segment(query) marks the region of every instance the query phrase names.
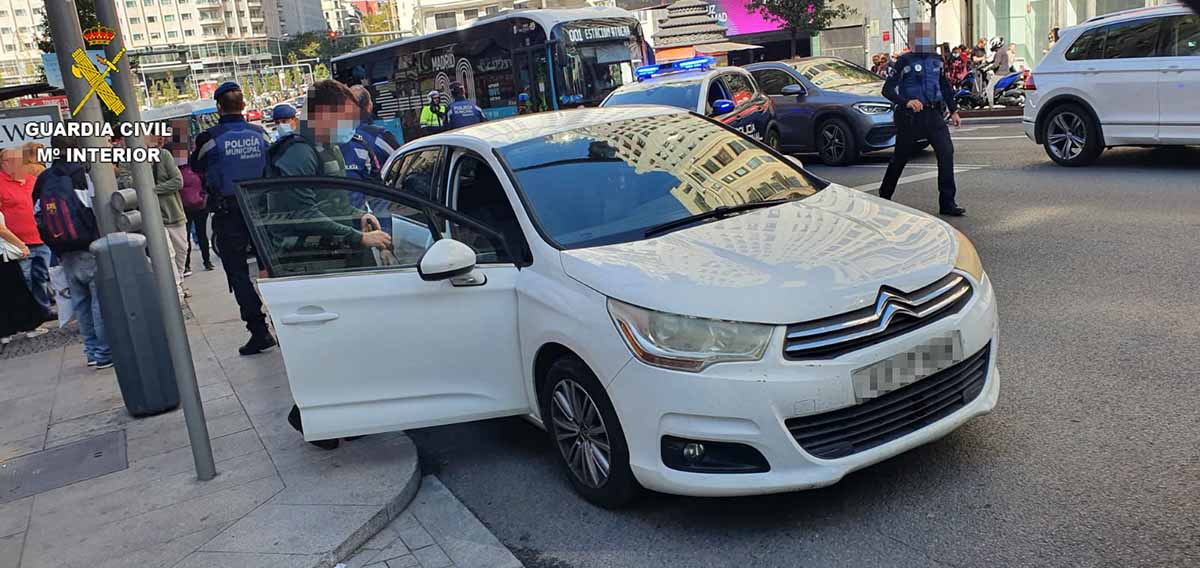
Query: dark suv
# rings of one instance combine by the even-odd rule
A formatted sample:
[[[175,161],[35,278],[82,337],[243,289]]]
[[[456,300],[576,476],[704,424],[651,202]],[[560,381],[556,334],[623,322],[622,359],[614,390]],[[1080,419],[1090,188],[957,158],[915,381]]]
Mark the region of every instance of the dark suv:
[[[881,95],[883,80],[866,69],[847,61],[831,57],[812,57],[783,62],[763,62],[746,66],[766,94],[770,96],[776,108],[782,148],[786,152],[816,152],[824,164],[838,166],[854,164],[862,153],[887,149],[895,144],[892,103]]]

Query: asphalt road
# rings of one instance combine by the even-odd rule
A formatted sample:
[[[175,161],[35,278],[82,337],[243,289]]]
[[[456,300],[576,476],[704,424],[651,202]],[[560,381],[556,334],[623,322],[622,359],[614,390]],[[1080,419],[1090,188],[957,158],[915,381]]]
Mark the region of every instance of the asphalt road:
[[[1052,165],[1040,148],[1020,137],[1020,125],[972,125],[956,132],[959,198],[970,216],[951,221],[974,240],[997,289],[1001,316],[999,408],[939,441],[851,475],[835,486],[813,491],[753,498],[700,499],[651,494],[627,511],[600,510],[573,496],[542,433],[519,418],[413,431],[426,465],[530,567],[985,566],[1200,566],[1200,286],[1200,147],[1183,150],[1120,149],[1106,152],[1094,166],[1073,170]],[[820,176],[854,187],[879,183],[887,153],[852,168],[811,167]],[[899,187],[897,200],[927,211],[936,211],[936,181],[925,177]],[[932,173],[932,152],[905,174]]]

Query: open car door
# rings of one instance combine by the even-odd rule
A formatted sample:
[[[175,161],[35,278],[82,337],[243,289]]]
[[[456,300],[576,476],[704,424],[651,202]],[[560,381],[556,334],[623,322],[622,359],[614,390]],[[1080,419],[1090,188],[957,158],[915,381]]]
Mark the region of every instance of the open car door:
[[[342,178],[274,178],[242,182],[237,193],[260,260],[270,276],[257,282],[260,293],[270,313],[283,356],[293,396],[301,412],[306,440],[319,440],[529,413],[518,342],[515,285],[519,272],[515,264],[481,264],[469,275],[434,281],[423,280],[416,267],[432,242],[467,231],[500,250],[508,248],[501,235],[492,229],[426,199],[376,184]],[[377,248],[364,243],[363,232],[379,226],[391,242]],[[360,210],[350,204],[371,203]]]

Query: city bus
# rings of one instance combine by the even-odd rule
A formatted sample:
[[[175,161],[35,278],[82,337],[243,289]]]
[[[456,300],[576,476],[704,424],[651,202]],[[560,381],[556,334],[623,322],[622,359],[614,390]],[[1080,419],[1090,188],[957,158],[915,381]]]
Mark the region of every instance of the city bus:
[[[647,51],[636,16],[623,9],[598,7],[580,9],[507,11],[477,19],[461,27],[385,42],[333,58],[333,76],[347,85],[365,84],[374,96],[376,124],[387,127],[405,141],[420,135],[419,115],[430,91],[437,90],[444,104],[449,102],[449,83],[456,81],[463,84],[467,97],[475,102],[489,119],[548,110],[599,105],[609,92],[624,84],[635,82],[634,69],[646,62]]]

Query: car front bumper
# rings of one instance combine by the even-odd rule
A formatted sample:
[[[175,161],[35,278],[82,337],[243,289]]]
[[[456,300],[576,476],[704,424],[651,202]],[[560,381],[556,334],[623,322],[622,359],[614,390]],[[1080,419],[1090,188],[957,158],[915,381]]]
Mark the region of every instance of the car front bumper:
[[[860,147],[863,152],[868,152],[882,150],[893,147],[896,141],[896,128],[892,112],[870,115],[864,114],[851,108],[850,113],[854,118],[855,123],[854,127],[859,139]]]
[[[698,496],[735,496],[793,491],[832,485],[848,474],[944,436],[972,418],[990,412],[998,401],[999,381],[996,364],[998,324],[993,290],[987,277],[975,283],[975,295],[959,313],[887,341],[827,361],[793,361],[783,358],[784,325],[777,328],[765,358],[758,362],[717,364],[698,374],[661,369],[633,360],[626,365],[607,388],[626,435],[633,474],[644,487],[661,492]],[[855,405],[852,371],[894,355],[910,351],[936,337],[945,336],[956,331],[961,335],[964,355],[972,355],[990,345],[983,391],[961,408],[935,422],[883,444],[837,459],[821,459],[806,453],[785,426],[787,418],[833,411]],[[703,442],[727,442],[748,445],[765,457],[771,469],[762,473],[694,473],[664,466],[661,443],[664,435]]]

